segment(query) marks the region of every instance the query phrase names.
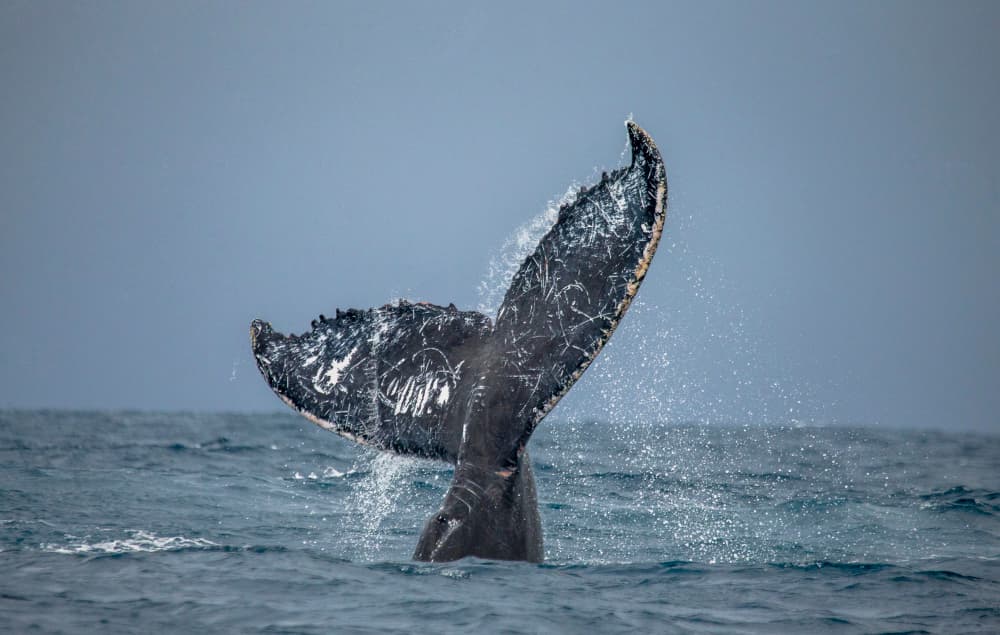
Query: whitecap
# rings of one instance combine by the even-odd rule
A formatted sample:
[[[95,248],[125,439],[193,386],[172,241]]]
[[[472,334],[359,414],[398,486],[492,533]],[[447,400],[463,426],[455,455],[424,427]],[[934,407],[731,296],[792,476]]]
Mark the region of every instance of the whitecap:
[[[39,546],[44,551],[65,554],[107,554],[167,551],[185,549],[203,549],[220,546],[216,543],[202,538],[189,538],[182,536],[161,537],[152,532],[140,530],[131,530],[129,538],[110,540],[101,542],[89,543],[85,541],[66,544],[44,543]]]

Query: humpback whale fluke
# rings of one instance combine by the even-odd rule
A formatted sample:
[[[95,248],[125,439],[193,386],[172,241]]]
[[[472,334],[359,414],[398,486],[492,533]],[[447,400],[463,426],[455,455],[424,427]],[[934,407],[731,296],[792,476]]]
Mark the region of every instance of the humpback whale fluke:
[[[598,184],[581,190],[573,201],[559,208],[557,221],[515,274],[494,321],[481,313],[425,303],[401,302],[367,310],[349,309],[313,321],[311,330],[301,335],[280,335],[267,323],[255,319],[250,330],[253,351],[262,375],[281,399],[312,422],[355,441],[384,450],[447,461],[455,465],[454,479],[440,510],[427,521],[414,555],[417,560],[448,561],[471,555],[491,559],[541,561],[542,535],[533,477],[526,446],[534,429],[582,374],[608,340],[639,288],[658,244],[665,217],[667,186],[662,158],[653,140],[635,123],[627,122],[632,164],[603,176]]]

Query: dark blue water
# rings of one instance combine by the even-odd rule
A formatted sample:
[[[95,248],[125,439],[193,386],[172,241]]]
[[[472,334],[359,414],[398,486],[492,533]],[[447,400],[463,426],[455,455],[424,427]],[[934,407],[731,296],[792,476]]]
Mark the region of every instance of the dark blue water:
[[[438,566],[409,561],[423,521],[436,510],[452,476],[449,466],[368,453],[291,415],[0,412],[0,629],[11,632],[236,632],[301,633],[410,631],[759,633],[1000,632],[1000,438],[962,434],[834,427],[744,427],[544,423],[531,442],[547,543],[545,565],[467,560]]]

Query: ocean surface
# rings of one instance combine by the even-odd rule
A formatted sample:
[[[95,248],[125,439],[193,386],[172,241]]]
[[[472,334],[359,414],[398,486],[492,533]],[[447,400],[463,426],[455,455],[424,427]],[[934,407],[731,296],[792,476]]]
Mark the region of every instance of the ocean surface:
[[[409,559],[423,523],[436,510],[451,480],[451,466],[369,452],[290,414],[256,415],[173,413],[0,411],[0,631],[20,633],[101,632],[379,633],[383,632],[946,633],[1000,633],[1000,436],[874,428],[573,423],[547,418],[531,442],[545,535],[546,562],[540,565],[468,559],[450,564],[420,564]]]

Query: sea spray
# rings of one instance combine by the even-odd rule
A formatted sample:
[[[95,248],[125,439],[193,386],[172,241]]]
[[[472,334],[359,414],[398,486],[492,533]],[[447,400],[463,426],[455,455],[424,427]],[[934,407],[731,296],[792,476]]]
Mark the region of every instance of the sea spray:
[[[372,561],[379,555],[384,537],[382,531],[383,523],[396,511],[399,498],[410,486],[409,479],[420,462],[414,459],[385,452],[366,450],[360,453],[353,470],[363,476],[354,482],[348,501],[352,514],[347,515],[347,522],[358,524],[344,533],[357,539],[360,559]]]

